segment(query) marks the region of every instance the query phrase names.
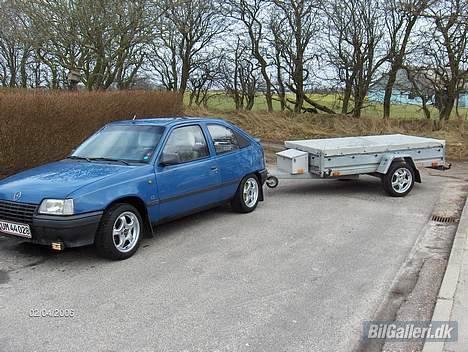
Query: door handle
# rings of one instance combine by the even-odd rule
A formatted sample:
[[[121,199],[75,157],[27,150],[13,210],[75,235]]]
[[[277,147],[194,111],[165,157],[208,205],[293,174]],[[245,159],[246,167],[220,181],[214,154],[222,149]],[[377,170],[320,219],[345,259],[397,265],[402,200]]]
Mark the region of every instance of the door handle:
[[[218,170],[217,166],[213,166],[212,165],[211,170],[216,171]]]

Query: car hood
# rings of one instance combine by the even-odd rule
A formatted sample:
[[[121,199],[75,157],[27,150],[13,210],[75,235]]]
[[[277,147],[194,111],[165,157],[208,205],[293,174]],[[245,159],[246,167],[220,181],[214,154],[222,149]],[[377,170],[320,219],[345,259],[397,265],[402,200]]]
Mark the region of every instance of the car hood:
[[[71,193],[87,185],[115,174],[124,172],[133,166],[70,160],[63,160],[24,171],[0,181],[0,200],[14,201],[34,204],[38,204],[45,198],[65,198]]]

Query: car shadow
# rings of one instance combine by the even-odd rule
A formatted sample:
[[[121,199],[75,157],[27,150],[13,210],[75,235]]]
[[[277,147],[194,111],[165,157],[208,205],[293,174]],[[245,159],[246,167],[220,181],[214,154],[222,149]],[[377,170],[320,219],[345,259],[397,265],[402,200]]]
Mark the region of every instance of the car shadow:
[[[55,251],[51,247],[27,242],[22,242],[16,239],[3,238],[1,242],[3,247],[0,250],[0,255],[15,263],[9,271],[15,271],[27,268],[35,268],[43,264],[51,263],[50,266],[56,266],[57,262],[62,266],[69,264],[75,264],[91,265],[102,263],[111,262],[98,256],[93,245],[73,248],[67,248],[63,251]],[[230,206],[226,204],[168,222],[157,226],[154,236],[145,236],[140,245],[140,249],[149,247],[161,240],[178,234],[182,228],[194,226],[196,224],[214,219],[218,219],[224,216],[235,215]]]
[[[190,215],[176,219],[172,221],[161,224],[157,226],[154,236],[154,238],[159,239],[163,239],[167,237],[171,236],[176,233],[182,228],[191,227],[200,223],[206,222],[219,219],[226,216],[234,216],[238,215],[231,208],[229,204],[225,204]]]

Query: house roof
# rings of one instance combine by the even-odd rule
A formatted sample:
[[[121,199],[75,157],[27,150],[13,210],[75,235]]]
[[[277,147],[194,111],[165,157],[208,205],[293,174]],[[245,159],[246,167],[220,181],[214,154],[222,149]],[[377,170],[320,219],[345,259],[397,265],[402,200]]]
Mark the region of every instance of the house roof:
[[[404,69],[398,70],[394,86],[394,88],[404,92],[410,92],[414,91],[413,85],[408,76],[408,72]],[[424,92],[428,95],[433,95],[433,88],[430,80],[426,77],[424,73],[420,72],[414,72],[413,76],[418,89]],[[384,89],[388,81],[388,73],[385,73],[375,82],[371,85],[371,89],[377,90]]]

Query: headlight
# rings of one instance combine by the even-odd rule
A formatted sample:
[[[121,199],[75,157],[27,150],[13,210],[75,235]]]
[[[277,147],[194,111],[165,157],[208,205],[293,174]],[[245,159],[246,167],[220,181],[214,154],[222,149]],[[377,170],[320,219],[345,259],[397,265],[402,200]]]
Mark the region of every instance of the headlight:
[[[62,200],[56,199],[46,199],[42,201],[42,202],[39,208],[39,214],[58,215],[74,215],[74,204],[73,199],[66,199]]]

